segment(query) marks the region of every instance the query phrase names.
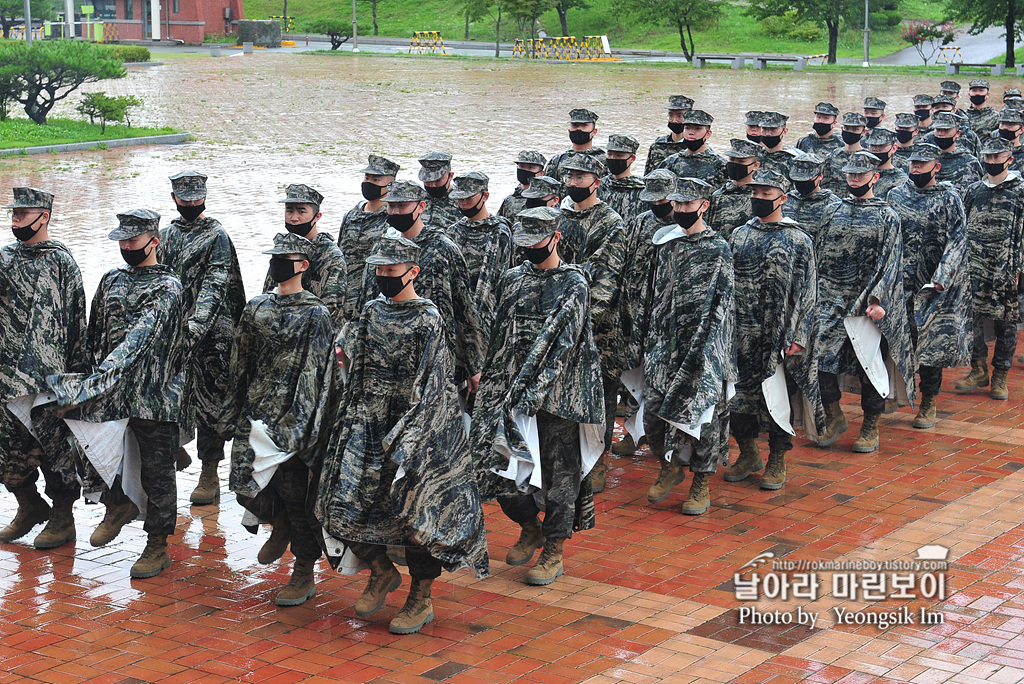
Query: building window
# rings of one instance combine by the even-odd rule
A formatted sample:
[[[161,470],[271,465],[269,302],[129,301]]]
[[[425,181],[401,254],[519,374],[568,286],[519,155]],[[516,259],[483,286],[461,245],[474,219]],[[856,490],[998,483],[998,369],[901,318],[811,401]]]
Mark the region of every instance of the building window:
[[[94,18],[99,20],[112,19],[116,19],[116,7],[113,0],[94,0]]]
[[[133,8],[134,0],[125,0],[125,6],[126,8],[125,17],[128,21],[133,19]]]
[[[180,13],[179,0],[173,0],[173,12],[176,14]]]

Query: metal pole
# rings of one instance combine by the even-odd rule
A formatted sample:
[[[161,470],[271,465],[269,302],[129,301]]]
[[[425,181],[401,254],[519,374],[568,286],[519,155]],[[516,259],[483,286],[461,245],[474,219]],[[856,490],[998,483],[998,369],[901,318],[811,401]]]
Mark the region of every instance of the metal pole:
[[[27,44],[31,46],[32,40],[32,24],[31,15],[30,0],[24,0],[25,31],[25,39]]]
[[[865,0],[865,12],[864,35],[864,60],[862,66],[866,68],[870,66],[869,61],[869,35],[870,31],[869,24],[869,0]]]
[[[353,16],[352,27],[353,47],[352,51],[357,53],[359,52],[358,41],[357,16],[356,13],[356,0],[352,0]]]
[[[73,39],[75,35],[74,8],[74,0],[65,0],[65,9],[67,29],[66,35],[69,39]]]

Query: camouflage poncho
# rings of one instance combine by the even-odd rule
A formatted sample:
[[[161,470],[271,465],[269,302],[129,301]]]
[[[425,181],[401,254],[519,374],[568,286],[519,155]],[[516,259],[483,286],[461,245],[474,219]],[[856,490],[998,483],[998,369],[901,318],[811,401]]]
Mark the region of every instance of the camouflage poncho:
[[[970,107],[965,111],[971,127],[978,135],[983,136],[987,135],[998,128],[1000,115],[998,111],[990,106],[985,106],[981,108]]]
[[[623,222],[627,224],[640,214],[648,209],[647,203],[638,197],[644,188],[643,180],[634,176],[629,176],[622,178],[615,178],[609,174],[601,179],[601,184],[597,191],[598,198],[605,203],[622,218]]]
[[[521,196],[524,189],[521,185],[517,185],[513,193],[507,196],[502,202],[498,211],[498,215],[508,220],[511,225],[515,223],[517,215],[526,208],[526,198]]]
[[[710,199],[710,206],[705,217],[705,223],[713,231],[727,239],[735,227],[745,224],[753,215],[751,203],[751,190],[749,185],[740,185],[730,182],[713,193]]]
[[[91,372],[50,375],[47,380],[57,397],[59,406],[77,409],[68,417],[98,422],[135,418],[157,421],[177,422],[181,408],[183,387],[184,313],[181,283],[168,266],[158,265],[139,268],[124,265],[105,274],[93,299],[88,329],[86,351]]]
[[[426,208],[422,216],[423,225],[431,225],[441,229],[446,229],[462,217],[457,204],[448,194],[443,197],[438,199],[428,197],[426,200]]]
[[[849,160],[851,153],[846,150],[845,146],[837,149],[832,152],[826,157],[823,178],[820,185],[821,188],[830,190],[840,197],[845,197],[847,194],[847,189],[846,176],[842,169]]]
[[[480,221],[473,221],[463,218],[448,228],[447,235],[460,247],[468,269],[469,282],[483,334],[484,344],[489,340],[497,300],[496,289],[505,272],[512,266],[515,255],[515,248],[512,242],[511,227],[507,220],[499,216],[492,215]]]
[[[968,365],[970,358],[973,325],[970,271],[968,256],[966,218],[960,196],[949,183],[920,188],[908,181],[889,192],[887,200],[899,217],[903,242],[903,278],[906,297],[911,303],[918,337],[916,349],[918,365],[951,368]],[[928,286],[936,282],[944,288],[941,292]]]
[[[730,238],[735,276],[735,294],[738,379],[732,411],[747,414],[759,415],[763,396],[762,383],[773,376],[779,363],[783,363],[814,411],[817,435],[825,430],[825,418],[817,378],[817,322],[816,302],[817,274],[812,240],[791,218],[775,223],[764,223],[755,218],[735,230]],[[784,356],[784,351],[792,344],[800,345],[805,350],[800,354]]]
[[[783,207],[783,216],[794,220],[799,228],[815,240],[819,231],[825,208],[831,204],[841,201],[837,195],[828,189],[819,189],[818,191],[805,198],[795,190],[791,190]]]
[[[341,250],[329,234],[319,231],[312,241],[314,253],[310,261],[309,269],[302,274],[302,287],[318,297],[328,309],[334,323],[336,332],[340,332],[346,321],[347,274],[348,270],[346,260]],[[268,293],[276,289],[276,284],[272,279],[268,270],[263,289],[264,293]]]
[[[877,299],[886,313],[876,324],[888,345],[888,354],[906,385],[908,399],[913,403],[916,365],[906,313],[902,272],[903,247],[898,217],[882,198],[847,198],[827,208],[815,245],[818,279],[819,345],[819,371],[856,377],[860,366],[843,322],[848,317],[864,316],[870,298]]]
[[[797,151],[793,147],[775,151],[764,151],[761,158],[761,169],[766,169],[782,175],[789,180],[792,166]]]
[[[660,167],[662,163],[669,157],[677,153],[687,150],[682,138],[678,141],[673,141],[670,134],[666,134],[658,137],[648,150],[644,172],[645,176],[655,169]]]
[[[909,177],[903,170],[896,168],[890,169],[879,169],[880,176],[873,189],[874,195],[879,198],[885,199],[890,191],[894,188],[902,185],[908,181]]]
[[[303,291],[296,294],[280,296],[272,293],[257,296],[245,307],[235,335],[231,358],[231,387],[227,398],[224,422],[219,432],[233,437],[229,485],[231,490],[247,497],[255,497],[261,489],[253,479],[254,452],[249,442],[252,420],[263,421],[274,443],[282,452],[294,454],[310,467],[314,467],[314,450],[321,429],[330,430],[335,417],[326,415],[329,405],[328,394],[337,365],[333,348],[334,334],[332,319],[325,306],[311,293]]]
[[[629,370],[643,366],[644,347],[649,324],[648,320],[658,246],[653,243],[654,234],[663,228],[674,223],[671,213],[663,219],[656,217],[651,210],[642,214],[628,225],[629,240],[623,272],[622,328],[623,340],[623,370]]]
[[[813,133],[807,135],[799,139],[795,147],[804,152],[817,154],[823,158],[835,150],[842,148],[844,144],[839,134],[834,131],[833,134],[825,138],[820,138],[817,134]]]
[[[963,197],[968,187],[979,181],[985,176],[982,166],[976,157],[960,148],[953,152],[943,151],[940,155],[938,161],[942,165],[935,177],[938,182],[949,181]]]
[[[386,204],[374,212],[365,212],[366,201],[361,201],[346,214],[342,221],[339,233],[338,244],[344,256],[347,270],[344,320],[351,321],[358,319],[360,311],[359,305],[362,299],[363,275],[367,259],[378,240],[388,227]]]
[[[705,151],[698,153],[692,153],[688,150],[681,151],[666,158],[659,166],[670,171],[679,177],[694,177],[705,181],[717,190],[727,182],[726,170],[726,160],[705,147]]]
[[[373,544],[406,545],[412,540],[422,545],[450,571],[469,564],[481,577],[489,573],[483,514],[455,388],[451,355],[446,351],[443,317],[428,299],[395,302],[382,298],[367,303],[356,326],[352,347],[346,350],[350,360],[349,377],[324,455],[314,513],[327,532],[338,539]]]
[[[987,179],[976,183],[969,188],[964,197],[964,206],[967,222],[968,250],[971,272],[974,313],[976,317],[1019,323],[1018,278],[1024,267],[1024,184],[1019,172],[1011,172],[1003,182],[992,187]]]

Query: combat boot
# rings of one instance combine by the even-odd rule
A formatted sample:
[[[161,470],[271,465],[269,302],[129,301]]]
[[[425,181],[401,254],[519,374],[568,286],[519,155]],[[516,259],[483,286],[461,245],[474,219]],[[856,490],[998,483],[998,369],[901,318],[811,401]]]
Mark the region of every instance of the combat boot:
[[[183,447],[180,447],[176,460],[176,470],[180,472],[184,471],[192,462],[191,456],[188,453]]]
[[[102,547],[115,539],[124,526],[136,518],[139,512],[135,504],[126,496],[121,504],[107,504],[104,518],[90,537],[90,544],[95,547]]]
[[[932,394],[923,394],[918,412],[913,422],[913,428],[924,429],[933,427],[936,422],[936,395]]]
[[[699,515],[705,513],[708,509],[710,505],[710,501],[709,482],[710,478],[708,473],[694,473],[688,498],[684,502],[682,506],[681,512],[686,515]]]
[[[290,542],[290,527],[284,513],[279,513],[271,522],[271,532],[270,536],[260,549],[257,558],[259,564],[266,565],[273,563],[280,559],[287,549]]]
[[[674,459],[668,460],[661,458],[660,461],[661,468],[655,483],[650,488],[647,495],[649,502],[654,503],[659,503],[668,497],[674,486],[684,481],[685,477],[685,466]]]
[[[884,406],[883,413],[887,415],[894,413],[898,410],[899,406],[896,398],[886,398],[884,402]]]
[[[166,534],[149,534],[146,546],[141,556],[131,568],[130,575],[132,579],[141,579],[154,577],[171,565],[171,560],[169,555]]]
[[[879,414],[865,414],[858,439],[853,444],[852,451],[856,453],[870,453],[877,449],[879,442],[879,433],[878,426]]]
[[[759,484],[760,489],[767,490],[776,490],[781,489],[786,480],[786,466],[785,459],[787,452],[776,447],[770,449],[768,462]]]
[[[431,597],[431,589],[434,579],[412,579],[409,594],[405,604],[402,609],[392,620],[389,625],[389,631],[394,634],[409,634],[417,632],[424,626],[434,620]]]
[[[638,447],[634,441],[632,435],[626,432],[622,439],[612,445],[612,453],[619,456],[631,455],[635,453]]]
[[[37,549],[51,549],[76,540],[76,531],[73,510],[74,499],[62,499],[53,503],[49,519],[45,527],[34,539],[33,546]]]
[[[201,505],[213,504],[217,499],[219,495],[219,486],[218,461],[203,461],[200,477],[197,485],[190,498],[192,504]]]
[[[531,560],[537,548],[543,547],[544,539],[539,519],[536,515],[533,520],[521,524],[521,533],[517,543],[507,552],[506,563],[512,566],[522,565]]]
[[[563,575],[564,571],[563,564],[563,551],[564,539],[545,539],[543,550],[535,566],[529,570],[524,579],[526,584],[538,586],[550,585],[558,577]]]
[[[1007,380],[1008,370],[994,368],[992,372],[990,398],[997,400],[1004,400],[1008,399],[1008,391]]]
[[[961,380],[955,383],[954,389],[959,392],[969,392],[989,385],[989,377],[986,359],[979,359],[971,361],[971,370],[968,375]]]
[[[743,480],[752,473],[763,469],[764,465],[757,442],[756,438],[740,438],[736,440],[740,449],[740,454],[735,464],[727,468],[723,475],[723,479],[728,482],[737,482]]]
[[[818,437],[817,446],[824,447],[830,446],[836,442],[839,436],[849,428],[849,423],[842,409],[839,400],[825,405],[826,423],[826,428],[823,434]]]
[[[28,534],[35,525],[47,522],[50,516],[50,507],[39,494],[34,483],[11,490],[18,503],[17,511],[13,520],[0,531],[0,543],[6,543],[14,541]]]
[[[401,584],[402,580],[400,574],[386,554],[382,554],[370,564],[371,574],[366,587],[355,603],[355,611],[359,617],[368,617],[376,613],[385,605],[388,593],[397,589]]]
[[[591,483],[594,494],[601,493],[605,488],[607,473],[607,466],[605,460],[606,454],[602,453],[593,467],[590,473]]]
[[[314,571],[315,561],[307,559],[296,558],[293,567],[292,573],[289,581],[275,597],[275,604],[279,606],[295,606],[300,605],[316,594],[314,578]]]

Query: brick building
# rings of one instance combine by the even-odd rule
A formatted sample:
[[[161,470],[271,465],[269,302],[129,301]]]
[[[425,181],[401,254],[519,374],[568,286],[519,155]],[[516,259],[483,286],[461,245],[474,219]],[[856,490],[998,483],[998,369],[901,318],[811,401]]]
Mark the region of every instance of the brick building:
[[[144,40],[158,36],[162,39],[179,40],[190,43],[202,43],[206,34],[221,35],[236,33],[237,21],[244,18],[243,0],[93,0],[94,20],[101,21],[108,27],[115,27],[117,40]],[[159,27],[155,32],[151,23],[155,7],[159,3]]]

